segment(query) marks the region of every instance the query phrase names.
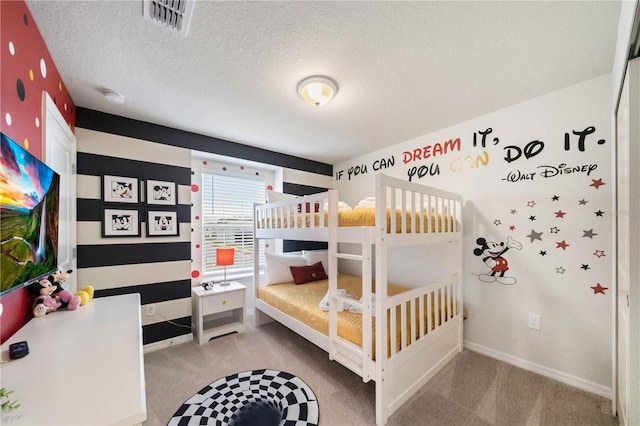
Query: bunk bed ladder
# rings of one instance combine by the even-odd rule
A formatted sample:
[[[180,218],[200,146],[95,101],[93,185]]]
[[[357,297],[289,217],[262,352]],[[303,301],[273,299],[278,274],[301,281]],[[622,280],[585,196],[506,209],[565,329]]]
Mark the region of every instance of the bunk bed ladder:
[[[335,307],[336,313],[341,311],[346,307],[351,307],[359,310],[362,314],[363,333],[362,338],[362,347],[356,345],[337,335],[337,321],[330,321],[330,334],[331,338],[330,347],[330,357],[346,366],[361,376],[365,383],[375,378],[375,371],[373,367],[373,351],[372,326],[373,310],[371,262],[371,247],[370,240],[365,237],[366,242],[362,244],[362,254],[355,254],[336,252],[334,258],[354,260],[362,262],[362,283],[363,287],[362,294],[362,302],[351,297],[339,295],[337,293],[332,298],[332,303]]]
[[[367,382],[375,378],[375,371],[373,367],[372,310],[372,233],[368,230],[364,230],[361,247],[361,254],[355,254],[343,252],[339,252],[337,230],[337,193],[333,194],[330,190],[329,199],[329,211],[334,213],[329,215],[329,236],[328,240],[329,260],[329,294],[330,298],[329,319],[329,358],[339,362],[358,374]],[[349,297],[338,295],[337,279],[338,259],[361,261],[362,267],[362,302]],[[362,314],[363,345],[360,347],[349,342],[338,335],[338,312],[344,309],[345,303],[360,310]]]

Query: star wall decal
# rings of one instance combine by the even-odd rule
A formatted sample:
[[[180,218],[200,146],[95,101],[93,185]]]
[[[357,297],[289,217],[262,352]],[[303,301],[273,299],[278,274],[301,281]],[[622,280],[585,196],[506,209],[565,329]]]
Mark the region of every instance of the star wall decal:
[[[563,274],[565,273],[566,269],[563,267],[559,267],[557,268],[556,269],[556,273]]]
[[[530,234],[525,236],[529,238],[530,238],[530,242],[532,243],[536,240],[538,240],[542,241],[541,235],[544,233],[540,232],[537,232],[532,229]]]
[[[598,217],[603,217],[604,213],[603,211],[599,210],[593,213]]]
[[[578,201],[579,205],[585,205],[589,202],[584,199],[583,199]]]
[[[560,232],[559,228],[555,227],[551,227],[553,228],[550,228],[550,233],[556,234]]]
[[[585,270],[585,271],[590,269],[590,266],[587,264],[582,264],[581,267],[581,269]]]
[[[493,223],[497,226],[501,224],[501,221],[499,219],[495,219]]]
[[[589,230],[583,230],[583,238],[587,237],[591,239],[593,239],[594,236],[599,235],[593,231],[593,228]]]
[[[606,256],[604,250],[597,250],[597,248],[593,254],[599,258]]]
[[[560,242],[555,243],[557,244],[556,248],[563,248],[561,249],[566,250],[566,246],[567,247],[571,245],[565,242],[567,241],[564,240]]]
[[[530,216],[529,219],[530,221],[534,221],[536,220],[536,216]]]
[[[517,210],[515,209],[511,209],[510,213],[513,215],[515,215],[517,212]]]
[[[600,293],[604,295],[606,295],[605,290],[609,290],[607,289],[609,288],[601,286],[600,282],[595,285],[597,286],[592,286],[589,288],[593,289],[595,295],[596,294]]]
[[[527,204],[528,207],[534,207],[536,204],[534,200],[530,200],[532,201],[528,201]]]
[[[513,231],[514,230],[517,228],[513,225],[510,225],[509,228],[509,230]]]
[[[564,218],[564,215],[566,215],[566,212],[563,212],[562,210],[558,210],[560,211],[554,212],[556,218]]]
[[[542,256],[543,256],[547,255],[547,251],[546,250],[542,250],[538,253]]]
[[[598,189],[601,186],[606,184],[603,181],[602,183],[602,178],[598,179],[592,179],[592,183],[588,186],[592,186],[596,188],[594,189]]]
[[[557,201],[559,200],[559,196],[555,195],[553,195],[551,199],[553,200],[551,201]]]

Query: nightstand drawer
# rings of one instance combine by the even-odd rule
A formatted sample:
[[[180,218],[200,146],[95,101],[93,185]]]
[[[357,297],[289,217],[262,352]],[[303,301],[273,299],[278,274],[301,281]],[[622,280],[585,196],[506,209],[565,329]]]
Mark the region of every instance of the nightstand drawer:
[[[232,291],[234,292],[225,293],[201,298],[202,304],[202,314],[207,315],[215,313],[228,311],[234,309],[243,307],[244,303],[244,299],[245,291]]]

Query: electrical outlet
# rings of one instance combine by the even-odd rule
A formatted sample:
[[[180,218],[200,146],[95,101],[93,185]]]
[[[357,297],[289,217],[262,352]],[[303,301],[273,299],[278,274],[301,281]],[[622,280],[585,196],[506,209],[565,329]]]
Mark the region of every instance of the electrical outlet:
[[[147,316],[152,316],[156,315],[156,305],[154,304],[148,304],[147,307]]]
[[[528,322],[528,327],[532,329],[539,330],[541,330],[541,319],[540,315],[530,313],[529,315]]]

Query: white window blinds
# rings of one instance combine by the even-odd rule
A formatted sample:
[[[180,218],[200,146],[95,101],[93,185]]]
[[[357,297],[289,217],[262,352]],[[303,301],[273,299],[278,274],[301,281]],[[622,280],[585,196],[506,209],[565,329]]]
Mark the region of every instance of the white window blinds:
[[[231,247],[235,248],[234,259],[234,265],[227,267],[227,275],[252,273],[254,249],[253,244],[253,203],[265,203],[265,181],[253,178],[203,173],[202,198],[203,253],[202,266],[203,273],[223,273],[224,267],[216,267],[216,247]],[[260,264],[264,264],[264,243],[259,246]]]

